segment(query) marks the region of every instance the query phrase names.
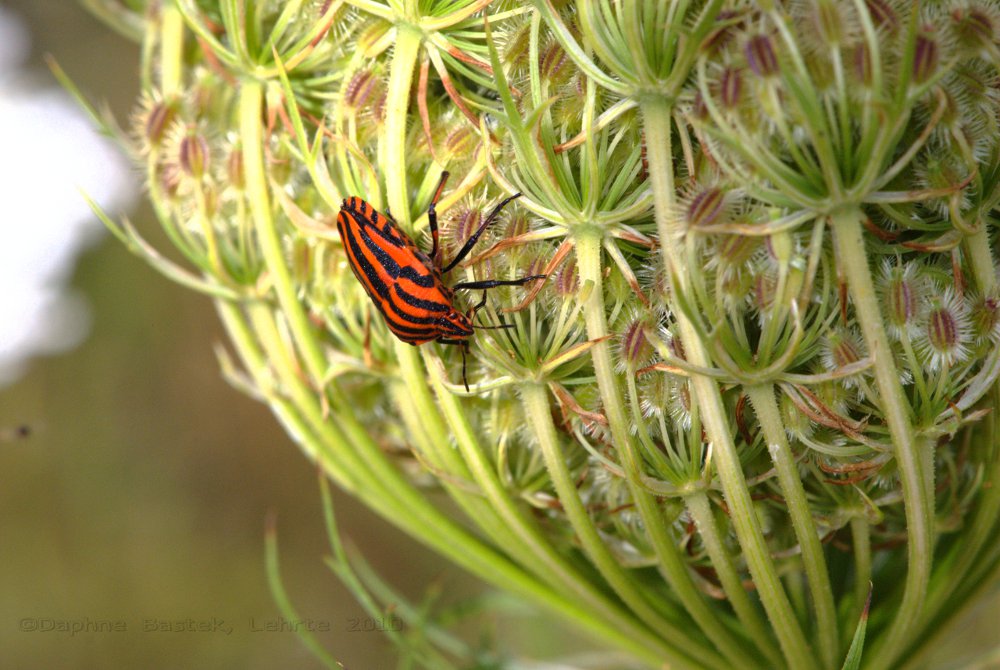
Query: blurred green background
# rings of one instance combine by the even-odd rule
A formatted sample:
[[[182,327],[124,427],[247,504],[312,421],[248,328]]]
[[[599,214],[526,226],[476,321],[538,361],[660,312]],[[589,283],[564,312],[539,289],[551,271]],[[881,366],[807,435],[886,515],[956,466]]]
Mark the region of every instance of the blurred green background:
[[[327,551],[315,472],[265,409],[224,384],[212,348],[224,339],[209,299],[168,283],[107,235],[79,259],[71,283],[90,303],[93,325],[87,341],[70,353],[33,360],[21,381],[0,391],[0,430],[29,425],[31,437],[0,442],[0,533],[0,668],[320,668],[293,633],[252,632],[250,622],[276,621],[280,615],[269,592],[264,571],[264,519],[270,510],[277,515],[284,583],[302,618],[330,625],[318,638],[347,669],[389,668],[396,657],[386,638],[377,632],[351,632],[350,621],[367,615],[321,563]],[[136,47],[95,20],[73,0],[8,0],[2,4],[26,21],[33,39],[28,75],[40,85],[55,85],[40,57],[51,53],[91,100],[106,101],[119,119],[126,119],[138,94]],[[338,495],[335,500],[342,529],[375,567],[406,595],[419,600],[429,584],[443,579],[448,591],[475,592],[475,584],[351,501]],[[933,666],[946,667],[966,650],[996,643],[1000,599],[995,596],[972,610],[941,650]],[[23,630],[31,621],[123,621],[128,631],[75,634]],[[221,622],[233,632],[144,632],[145,620]],[[129,214],[154,241],[159,241],[148,208]],[[552,633],[549,625],[518,626],[537,645]],[[5,220],[0,226],[28,225]]]
[[[27,424],[30,438],[0,442],[0,668],[320,668],[293,633],[250,632],[250,620],[273,621],[280,616],[267,586],[263,557],[265,517],[270,510],[277,515],[282,571],[287,589],[302,618],[329,623],[330,632],[318,637],[347,668],[390,668],[395,654],[381,633],[348,631],[351,618],[367,616],[321,562],[327,552],[316,472],[265,409],[227,385],[220,376],[212,346],[224,338],[209,300],[166,281],[108,236],[80,257],[70,284],[86,296],[93,321],[90,335],[79,348],[58,356],[34,359],[19,382],[0,390],[0,431]],[[12,0],[1,4],[27,22],[33,42],[27,77],[39,86],[56,86],[41,57],[51,53],[91,100],[106,101],[120,120],[127,120],[138,93],[138,48],[92,18],[75,0]],[[347,498],[335,498],[342,529],[381,573],[416,599],[444,568],[432,555]],[[128,632],[70,634],[23,631],[23,620],[125,621]],[[223,619],[233,632],[142,632],[145,619],[174,621]],[[151,239],[159,241],[150,211],[142,207],[129,215]],[[31,225],[23,221],[3,221],[2,226]]]

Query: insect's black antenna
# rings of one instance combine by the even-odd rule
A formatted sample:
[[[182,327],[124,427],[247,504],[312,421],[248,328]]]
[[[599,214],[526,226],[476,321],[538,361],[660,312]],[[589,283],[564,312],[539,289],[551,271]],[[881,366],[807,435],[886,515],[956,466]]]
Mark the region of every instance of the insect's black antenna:
[[[439,242],[439,235],[436,205],[441,196],[449,176],[448,171],[443,171],[438,185],[434,195],[428,207],[428,216],[429,226],[432,238],[432,249],[430,255],[431,260],[436,266],[438,262]]]
[[[528,276],[513,280],[491,280],[467,282],[461,282],[450,287],[454,290],[487,289],[503,286],[519,286],[531,281],[545,279],[548,275],[541,274]]]
[[[447,266],[441,269],[442,274],[447,273],[465,258],[469,254],[483,232],[489,226],[495,221],[500,211],[509,203],[523,194],[516,192],[515,194],[501,201],[490,213],[479,227],[465,243],[461,249]]]
[[[477,330],[500,329],[511,329],[516,328],[516,324],[504,324],[492,325],[486,326],[473,324],[473,328]]]

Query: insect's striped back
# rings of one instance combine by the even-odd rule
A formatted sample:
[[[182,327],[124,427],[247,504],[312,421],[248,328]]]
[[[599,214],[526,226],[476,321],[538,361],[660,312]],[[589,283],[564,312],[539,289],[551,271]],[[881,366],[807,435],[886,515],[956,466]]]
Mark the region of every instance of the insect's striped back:
[[[426,255],[387,217],[378,213],[370,204],[357,196],[344,201],[337,218],[337,226],[352,270],[384,318],[390,330],[402,340],[412,344],[419,344],[441,338],[463,338],[471,335],[472,330],[457,329],[446,316],[454,313],[451,290],[445,286]]]

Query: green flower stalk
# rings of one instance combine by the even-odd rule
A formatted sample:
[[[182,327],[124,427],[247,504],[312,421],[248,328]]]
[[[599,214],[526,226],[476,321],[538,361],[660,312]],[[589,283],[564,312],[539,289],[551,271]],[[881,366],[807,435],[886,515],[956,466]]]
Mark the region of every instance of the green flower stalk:
[[[157,217],[185,263],[176,265],[145,243],[131,225],[111,226],[127,245],[166,274],[214,298],[235,355],[221,353],[222,370],[241,388],[267,403],[303,450],[331,480],[440,554],[493,585],[568,621],[644,667],[917,668],[946,625],[998,578],[1000,307],[994,235],[1000,198],[1000,4],[990,0],[916,3],[891,0],[744,2],[737,0],[285,0],[134,0],[100,5],[102,16],[142,41],[144,96],[125,142],[144,168]],[[466,391],[460,350],[432,343],[413,348],[394,337],[352,273],[334,222],[345,197],[361,196],[422,247],[427,241],[427,207],[443,170],[455,176],[437,205],[444,255],[454,255],[500,198],[520,193],[469,258],[445,277],[446,284],[544,274],[548,280],[492,290],[479,319],[471,344]],[[429,635],[423,667],[467,667],[475,653]],[[438,490],[453,502],[447,513],[427,493]],[[458,295],[457,310],[479,301]],[[337,574],[358,583],[341,562]]]

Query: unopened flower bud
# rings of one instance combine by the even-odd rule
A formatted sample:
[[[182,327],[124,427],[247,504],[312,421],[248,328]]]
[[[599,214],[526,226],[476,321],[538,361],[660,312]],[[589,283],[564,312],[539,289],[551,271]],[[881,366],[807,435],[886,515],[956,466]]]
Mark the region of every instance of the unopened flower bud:
[[[861,361],[865,356],[862,346],[858,337],[854,332],[844,329],[835,329],[829,333],[824,340],[822,354],[822,362],[828,370],[836,370]]]
[[[478,228],[481,222],[481,214],[479,210],[474,208],[463,208],[456,211],[450,218],[450,224],[448,228],[448,236],[456,250],[460,248],[474,233]]]
[[[931,371],[949,367],[966,359],[969,353],[968,345],[972,333],[968,306],[963,298],[953,288],[949,287],[931,301],[931,306],[927,309],[918,346],[927,359],[927,364]]]
[[[565,297],[575,295],[578,289],[579,279],[576,263],[571,260],[565,263],[558,273],[555,280],[555,289],[558,295]]]
[[[770,77],[777,74],[779,65],[772,41],[767,35],[759,34],[750,38],[744,47],[744,51],[748,65],[755,74],[761,77]]]
[[[731,110],[736,108],[741,101],[743,91],[742,74],[739,69],[732,67],[726,67],[722,73],[719,82],[718,91],[720,102],[723,107]]]
[[[981,342],[990,341],[996,344],[1000,343],[1000,292],[995,290],[990,293],[978,296],[972,301],[971,318],[973,329],[977,341]]]
[[[144,131],[144,138],[149,147],[159,147],[162,143],[177,116],[175,105],[160,101],[151,105],[145,118]]]
[[[888,0],[865,0],[865,4],[874,25],[885,30],[890,33],[895,31],[898,26],[899,22],[898,16]]]
[[[851,52],[852,58],[852,71],[856,80],[866,87],[871,86],[872,82],[872,70],[871,53],[866,43],[860,43],[855,46]]]
[[[959,45],[973,52],[977,52],[994,44],[996,37],[996,30],[994,18],[990,16],[984,8],[978,7],[969,7],[965,8],[956,8],[951,12],[952,26]]]
[[[565,52],[558,43],[553,42],[541,55],[539,66],[541,76],[552,84],[558,84],[563,83],[568,80],[569,76],[572,72],[569,59]]]
[[[178,149],[178,162],[181,169],[188,175],[199,180],[206,172],[210,163],[210,153],[208,143],[205,136],[190,130],[181,140]]]
[[[916,36],[912,67],[913,81],[917,84],[921,84],[927,81],[937,72],[940,58],[940,49],[937,41],[932,35],[930,31],[923,31]]]
[[[918,307],[923,296],[923,286],[917,273],[919,267],[913,262],[900,266],[890,261],[883,263],[880,285],[889,335],[897,339],[901,338],[904,334],[911,335],[918,316]]]
[[[724,192],[719,187],[709,187],[697,193],[692,199],[687,208],[686,215],[687,225],[692,228],[705,228],[724,220],[726,215],[725,198]]]
[[[643,366],[652,356],[653,348],[645,333],[645,323],[640,317],[629,322],[620,337],[620,350],[621,362],[625,368],[633,370]]]
[[[344,94],[344,102],[346,106],[351,109],[357,109],[365,107],[371,102],[373,95],[378,92],[378,79],[371,70],[363,69],[353,75],[346,88]]]
[[[479,135],[468,125],[463,125],[453,129],[446,137],[444,143],[445,157],[452,160],[463,160],[475,155],[475,150],[477,145],[480,140]]]
[[[234,147],[230,152],[227,161],[227,174],[228,184],[232,187],[238,190],[243,190],[245,186],[245,174],[242,150],[238,147]]]

